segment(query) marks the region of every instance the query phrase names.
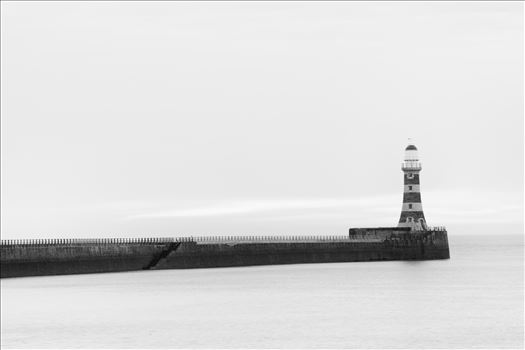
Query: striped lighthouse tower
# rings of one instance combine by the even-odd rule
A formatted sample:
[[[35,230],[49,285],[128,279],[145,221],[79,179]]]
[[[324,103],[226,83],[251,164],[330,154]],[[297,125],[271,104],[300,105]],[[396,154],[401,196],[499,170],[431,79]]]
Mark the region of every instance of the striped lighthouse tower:
[[[419,174],[422,168],[420,163],[416,146],[410,142],[405,151],[405,158],[402,164],[402,170],[404,174],[404,189],[402,210],[399,221],[398,227],[410,227],[414,230],[426,230],[427,227],[422,207],[420,189],[420,179]]]

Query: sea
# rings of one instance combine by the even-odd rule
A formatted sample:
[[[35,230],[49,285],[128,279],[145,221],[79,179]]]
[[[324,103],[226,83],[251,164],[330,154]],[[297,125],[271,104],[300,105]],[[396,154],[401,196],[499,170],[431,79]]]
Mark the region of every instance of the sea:
[[[523,235],[508,235],[492,236],[449,235],[450,260],[364,262],[149,271],[61,276],[13,278],[1,280],[1,349],[16,348],[185,348],[257,348],[389,349],[466,348],[516,349],[524,347],[524,276]]]

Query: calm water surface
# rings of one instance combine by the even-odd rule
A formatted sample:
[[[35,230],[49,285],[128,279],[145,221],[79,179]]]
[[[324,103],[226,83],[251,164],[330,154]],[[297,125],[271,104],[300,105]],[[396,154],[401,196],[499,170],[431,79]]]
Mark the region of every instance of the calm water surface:
[[[312,264],[191,270],[177,270],[5,279],[1,281],[1,348],[523,348],[523,236],[476,237],[477,243],[467,236],[450,236],[451,259],[439,261]]]

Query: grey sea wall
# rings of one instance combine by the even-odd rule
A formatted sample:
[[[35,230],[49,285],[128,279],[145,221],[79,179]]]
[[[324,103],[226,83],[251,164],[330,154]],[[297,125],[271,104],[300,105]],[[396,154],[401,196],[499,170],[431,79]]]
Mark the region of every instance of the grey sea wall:
[[[9,277],[52,275],[109,272],[141,270],[164,248],[165,243],[113,243],[94,240],[94,243],[74,242],[47,244],[40,244],[36,242],[9,245],[3,244],[0,248],[1,255],[0,260],[0,274],[2,278]]]
[[[449,259],[449,251],[447,233],[444,229],[416,232],[382,229],[359,229],[348,236],[335,236],[229,237],[106,239],[91,239],[2,241],[0,247],[0,274],[2,278],[12,277],[73,274],[145,270],[201,268],[284,264],[393,260]]]

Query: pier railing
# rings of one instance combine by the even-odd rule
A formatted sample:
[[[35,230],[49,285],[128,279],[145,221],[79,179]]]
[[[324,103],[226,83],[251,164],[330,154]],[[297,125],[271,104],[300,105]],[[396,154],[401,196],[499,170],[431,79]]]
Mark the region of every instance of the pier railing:
[[[285,235],[281,236],[197,236],[175,237],[128,238],[94,238],[46,239],[26,239],[4,240],[0,240],[0,246],[23,245],[58,245],[99,244],[164,244],[176,242],[217,243],[250,242],[306,242],[310,241],[315,242],[341,241],[350,239],[348,235],[314,235],[310,236],[294,235]],[[352,237],[352,240],[360,239],[367,240],[373,240],[373,237]]]
[[[427,229],[417,230],[413,230],[410,232],[429,232],[427,231],[434,232],[442,232],[446,231],[446,227],[444,226],[433,226],[431,227],[427,227]]]
[[[174,237],[124,238],[92,238],[26,239],[0,240],[0,246],[27,245],[31,246],[48,245],[77,245],[82,244],[86,245],[93,244],[99,245],[104,244],[143,244],[148,245],[163,244],[188,242],[205,243],[229,243],[252,242],[256,243],[289,242],[315,242],[368,241],[372,242],[382,240],[374,234],[363,234],[361,235],[322,235],[275,235],[261,236],[257,235],[235,236],[196,236]],[[434,227],[428,227],[427,230],[415,231],[410,231],[407,233],[442,232],[446,231],[445,226],[436,226]]]

